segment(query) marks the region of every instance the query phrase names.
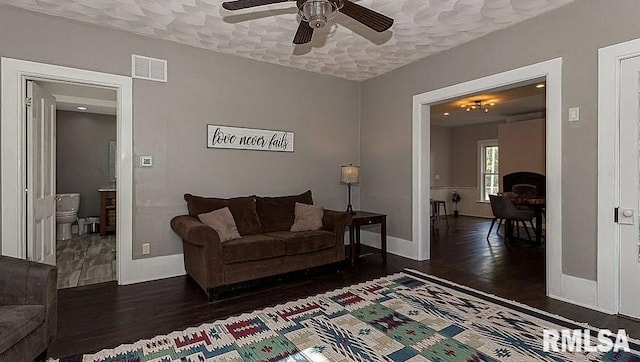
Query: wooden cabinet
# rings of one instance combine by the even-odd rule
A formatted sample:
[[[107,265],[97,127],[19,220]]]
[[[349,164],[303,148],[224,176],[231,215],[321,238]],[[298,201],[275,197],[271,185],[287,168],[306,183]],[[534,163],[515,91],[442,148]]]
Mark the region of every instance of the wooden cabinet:
[[[100,190],[101,207],[100,222],[100,236],[106,236],[108,232],[115,232],[116,228],[116,191],[106,191]]]

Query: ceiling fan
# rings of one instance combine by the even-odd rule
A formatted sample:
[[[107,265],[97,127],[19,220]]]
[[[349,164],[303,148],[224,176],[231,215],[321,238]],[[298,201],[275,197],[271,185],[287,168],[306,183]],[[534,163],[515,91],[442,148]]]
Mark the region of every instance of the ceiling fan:
[[[298,45],[308,43],[311,41],[314,30],[325,26],[329,20],[338,12],[342,13],[370,28],[378,32],[382,32],[388,30],[392,25],[394,20],[384,15],[366,8],[348,0],[295,0],[301,20],[300,24],[294,37],[293,43]],[[222,5],[226,10],[237,10],[277,3],[292,1],[294,0],[236,0],[224,2]]]

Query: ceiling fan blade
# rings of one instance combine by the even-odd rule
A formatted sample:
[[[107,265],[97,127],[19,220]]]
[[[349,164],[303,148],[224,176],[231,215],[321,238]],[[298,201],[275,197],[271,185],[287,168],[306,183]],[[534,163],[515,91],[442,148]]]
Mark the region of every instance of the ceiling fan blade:
[[[394,20],[384,15],[359,5],[348,0],[344,0],[344,4],[340,11],[342,13],[378,32],[382,32],[387,30],[394,24]]]
[[[278,3],[290,1],[291,0],[237,0],[235,1],[230,1],[222,3],[223,8],[227,10],[237,10],[249,8],[259,6]]]
[[[300,21],[299,27],[298,28],[294,37],[293,43],[297,45],[309,43],[311,41],[314,30],[312,27],[310,27],[308,23],[304,21]]]

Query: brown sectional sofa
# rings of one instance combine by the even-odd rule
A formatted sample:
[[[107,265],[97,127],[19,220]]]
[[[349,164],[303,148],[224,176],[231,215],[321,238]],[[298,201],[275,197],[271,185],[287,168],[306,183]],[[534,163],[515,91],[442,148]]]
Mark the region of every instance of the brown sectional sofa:
[[[324,210],[322,230],[295,232],[289,231],[294,222],[295,202],[313,204],[311,190],[299,195],[279,197],[267,197],[251,196],[225,199],[217,198],[206,198],[185,194],[189,215],[178,216],[172,219],[171,227],[183,240],[184,261],[186,271],[206,292],[210,300],[213,300],[218,292],[233,284],[337,262],[341,262],[345,260],[344,237],[345,228],[350,222],[351,215],[344,212]],[[219,209],[229,207],[241,238],[221,243],[216,231],[201,222],[196,215]]]

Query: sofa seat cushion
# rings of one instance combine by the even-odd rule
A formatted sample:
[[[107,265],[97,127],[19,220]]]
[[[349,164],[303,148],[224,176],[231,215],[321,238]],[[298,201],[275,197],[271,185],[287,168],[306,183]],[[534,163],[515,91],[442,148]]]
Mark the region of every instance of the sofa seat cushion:
[[[262,227],[262,232],[265,233],[280,231],[289,231],[294,223],[295,213],[295,204],[300,203],[309,205],[313,205],[312,192],[309,190],[299,195],[276,197],[256,197],[256,209],[259,216]]]
[[[198,218],[198,215],[208,213],[212,211],[221,209],[228,207],[232,215],[240,235],[251,235],[261,233],[262,227],[256,209],[256,202],[254,196],[246,197],[240,197],[224,199],[225,198],[213,198],[196,196],[189,194],[185,194],[184,198],[187,202],[188,211],[190,216]]]
[[[284,240],[286,247],[286,255],[295,255],[313,252],[334,247],[336,242],[336,237],[334,233],[323,230],[317,230],[313,231],[291,232],[288,231],[274,232],[265,235]]]
[[[4,352],[27,336],[33,331],[44,323],[45,309],[43,305],[5,305],[0,307],[0,353]]]
[[[286,255],[285,241],[281,239],[258,234],[259,235],[250,235],[237,239],[226,242],[222,245],[223,264],[228,264],[240,262],[259,260],[282,256]]]

